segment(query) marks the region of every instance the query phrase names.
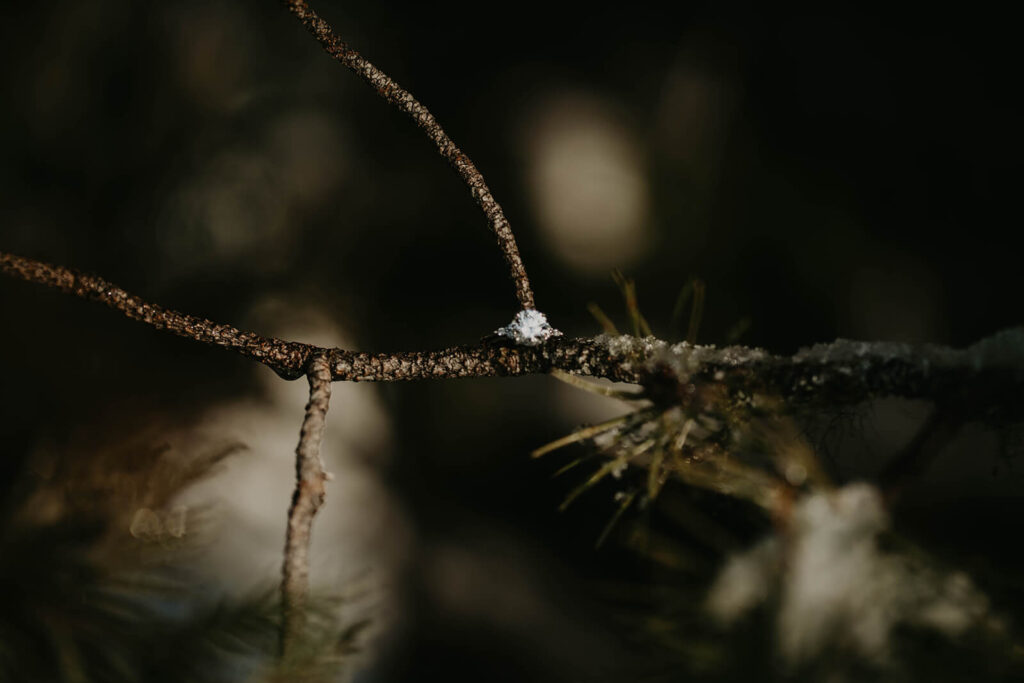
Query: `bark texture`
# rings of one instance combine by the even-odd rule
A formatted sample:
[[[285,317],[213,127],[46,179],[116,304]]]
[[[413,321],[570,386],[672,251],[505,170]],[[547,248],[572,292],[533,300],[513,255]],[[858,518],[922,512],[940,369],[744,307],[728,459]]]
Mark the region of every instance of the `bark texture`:
[[[774,355],[758,348],[698,346],[685,343],[672,345],[652,337],[606,336],[575,338],[556,337],[539,346],[514,346],[506,340],[491,340],[439,350],[400,352],[361,352],[321,347],[269,337],[151,304],[101,278],[0,251],[0,270],[13,277],[53,287],[75,296],[99,302],[148,325],[196,341],[226,348],[270,367],[283,377],[293,379],[303,376],[312,357],[325,357],[333,381],[394,381],[544,374],[556,369],[575,374],[641,384],[655,397],[669,393],[668,399],[683,398],[697,383],[720,382],[739,394],[769,393],[783,398],[793,406],[842,406],[881,396],[928,398],[959,411],[967,418],[996,419],[1019,416],[1024,409],[1024,328],[1011,328],[961,350],[938,346],[840,340],[807,348],[791,356]]]
[[[320,450],[331,393],[331,377],[326,359],[318,354],[310,361],[308,375],[310,393],[296,451],[296,486],[289,510],[283,564],[281,590],[282,599],[281,654],[287,658],[304,636],[306,623],[305,608],[308,595],[309,577],[309,552],[314,518],[325,499],[328,476],[321,459]]]

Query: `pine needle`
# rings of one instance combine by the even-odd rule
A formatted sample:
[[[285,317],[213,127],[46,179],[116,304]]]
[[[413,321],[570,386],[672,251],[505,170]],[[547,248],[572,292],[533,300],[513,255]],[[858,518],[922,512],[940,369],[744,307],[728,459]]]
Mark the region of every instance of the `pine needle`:
[[[624,496],[623,500],[605,527],[595,543],[595,549],[600,548],[603,544],[612,530],[636,497],[637,493],[635,490]]]
[[[583,461],[585,458],[581,457],[575,459],[564,465],[554,472],[551,476],[552,478],[556,478],[559,476],[572,469]]]
[[[648,472],[648,496],[651,501],[655,500],[661,487],[661,483],[663,479],[661,475],[665,453],[664,449],[659,447],[655,451]]]
[[[570,492],[570,493],[559,507],[560,512],[566,510],[570,504],[584,492],[598,483],[606,476],[615,469],[621,465],[619,457],[605,463],[589,478]]]
[[[614,323],[594,301],[587,304],[587,309],[600,325],[605,333],[613,336],[617,336],[621,335]]]
[[[635,412],[626,414],[598,424],[578,430],[566,436],[551,442],[533,451],[530,457],[537,458],[545,454],[571,444],[591,438],[605,431],[625,422],[634,416]]]
[[[670,329],[673,336],[677,333],[684,309],[689,302],[693,295],[694,289],[694,279],[690,278],[678,293],[672,312],[670,322]]]
[[[640,399],[643,392],[642,388],[630,386],[629,391],[585,380],[577,375],[566,372],[554,367],[550,372],[551,376],[561,381],[583,390],[600,395],[625,401],[634,401]]]
[[[686,341],[691,344],[695,344],[697,340],[697,335],[703,315],[706,287],[703,280],[698,278],[694,280],[694,294]]]
[[[677,453],[681,453],[685,445],[688,435],[695,424],[693,420],[691,419],[685,422],[680,434],[675,441],[673,448]]]
[[[625,300],[626,308],[632,325],[634,337],[653,336],[652,330],[646,320],[640,312],[638,304],[635,281],[630,278],[625,277],[622,272],[617,269],[612,271],[612,278],[620,289]]]
[[[680,291],[673,309],[671,321],[671,329],[675,332],[678,328],[678,324],[682,317],[683,312],[687,304],[691,304],[690,315],[686,337],[686,341],[692,344],[696,343],[697,335],[703,314],[706,291],[706,283],[698,277],[692,277]]]

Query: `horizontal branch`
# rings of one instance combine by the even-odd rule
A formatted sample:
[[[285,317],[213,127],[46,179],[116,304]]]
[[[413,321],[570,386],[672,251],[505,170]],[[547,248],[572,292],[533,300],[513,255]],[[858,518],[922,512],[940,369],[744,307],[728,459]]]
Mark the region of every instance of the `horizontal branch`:
[[[468,187],[474,199],[485,215],[489,225],[496,237],[515,284],[517,297],[523,309],[535,309],[534,296],[511,227],[501,207],[494,198],[481,173],[470,159],[450,138],[427,108],[391,78],[345,43],[319,15],[303,0],[285,0],[286,7],[297,17],[331,57],[358,75],[377,92],[379,96],[411,118],[425,133]]]
[[[364,381],[393,381],[446,378],[516,376],[547,373],[556,368],[569,372],[627,382],[641,382],[646,374],[642,368],[637,368],[610,353],[606,344],[595,338],[566,339],[555,338],[540,346],[533,347],[486,344],[453,347],[444,350],[385,353],[373,353],[333,350],[329,356],[332,375],[337,380]]]
[[[791,406],[843,406],[882,396],[933,400],[965,419],[1017,419],[1024,416],[1024,327],[1006,329],[961,350],[937,345],[839,340],[806,348],[791,356],[770,354],[761,349],[737,346],[720,348],[683,343],[671,346],[663,342],[623,337],[611,341],[620,354],[634,353],[647,358],[647,369],[655,377],[666,372],[677,378],[689,377],[692,381],[721,381],[741,391],[771,393],[784,398]]]
[[[773,355],[761,349],[737,346],[720,348],[682,343],[674,346],[652,337],[606,336],[572,339],[557,336],[538,346],[481,343],[433,351],[377,353],[333,349],[263,336],[150,304],[101,278],[33,260],[0,252],[0,270],[9,275],[55,288],[72,295],[99,302],[151,326],[196,341],[226,348],[274,369],[280,376],[291,379],[305,375],[311,357],[326,356],[333,381],[393,381],[543,374],[555,370],[645,385],[651,392],[678,391],[691,383],[720,382],[741,393],[775,393],[795,405],[845,405],[880,396],[929,398],[979,417],[1018,414],[1024,409],[1024,328],[1008,329],[961,351],[939,346],[841,340],[805,349],[792,356]]]
[[[243,332],[231,326],[218,324],[206,319],[182,313],[149,303],[98,276],[81,273],[75,270],[27,258],[0,252],[0,268],[4,273],[23,280],[48,286],[74,296],[101,303],[122,313],[129,318],[189,339],[230,349],[246,357],[269,366],[285,378],[294,379],[303,376],[307,360],[317,347],[265,337],[249,332]]]

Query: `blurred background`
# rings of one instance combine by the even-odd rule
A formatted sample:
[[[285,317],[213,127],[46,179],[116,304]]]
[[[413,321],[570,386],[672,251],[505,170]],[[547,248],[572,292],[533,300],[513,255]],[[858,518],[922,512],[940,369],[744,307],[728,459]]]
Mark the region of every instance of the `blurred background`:
[[[482,171],[513,226],[542,311],[570,336],[600,332],[586,305],[594,301],[625,328],[620,295],[608,274],[618,267],[637,281],[640,306],[658,336],[678,341],[686,332],[671,316],[679,291],[695,275],[708,284],[700,343],[743,342],[781,353],[838,337],[964,345],[1022,321],[1023,269],[1010,237],[1018,228],[1021,142],[1015,24],[985,5],[927,13],[843,2],[804,12],[742,3],[565,5],[526,2],[468,10],[438,4],[323,2],[315,6],[347,41],[419,98]],[[412,350],[470,343],[509,321],[517,306],[496,244],[466,189],[417,128],[327,55],[276,2],[64,2],[7,4],[0,11],[3,105],[0,109],[0,249],[99,274],[150,301],[265,334],[359,350]],[[593,548],[613,508],[611,488],[557,512],[573,482],[551,477],[557,465],[527,458],[530,451],[580,425],[620,413],[622,407],[542,377],[336,386],[326,437],[328,467],[336,474],[314,541],[313,580],[356,625],[366,621],[358,679],[636,680],[660,667],[611,599],[657,573],[650,559],[617,546]],[[201,548],[186,559],[195,605],[217,604],[274,589],[306,387],[226,353],[160,334],[95,306],[5,278],[1,283],[3,380],[0,386],[0,492],[10,515],[40,482],[82,481],[64,465],[69,459],[129,462],[141,451],[180,461],[231,451],[196,485],[175,490],[168,508],[186,520],[201,518]],[[941,471],[920,493],[916,532],[948,544],[951,556],[1010,559],[995,540],[1019,529],[1020,482],[982,435],[987,454]],[[837,464],[845,477],[864,476],[910,437],[927,410],[910,403],[870,412],[852,433],[865,457]],[[149,518],[135,493],[115,515],[142,542],[189,535],[164,511]],[[707,576],[721,555],[707,550],[692,559]],[[90,496],[118,496],[117,484],[103,481]],[[739,536],[750,540],[764,530],[751,522]],[[978,439],[958,447],[973,458]]]

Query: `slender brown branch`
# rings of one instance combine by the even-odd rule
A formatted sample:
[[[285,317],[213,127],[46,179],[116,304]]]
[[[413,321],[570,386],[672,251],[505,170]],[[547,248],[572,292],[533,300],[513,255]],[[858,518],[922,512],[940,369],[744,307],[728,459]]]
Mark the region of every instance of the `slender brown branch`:
[[[314,518],[326,496],[326,483],[329,477],[324,468],[320,453],[320,449],[331,392],[331,376],[326,356],[316,355],[311,359],[307,373],[310,389],[310,397],[305,409],[305,414],[296,451],[296,486],[289,510],[281,585],[282,608],[281,639],[281,653],[284,658],[292,653],[305,632],[305,604],[308,596],[309,572],[309,551]]]
[[[10,254],[0,252],[0,270],[16,278],[52,287],[71,295],[101,303],[122,313],[127,317],[186,338],[231,349],[244,356],[267,365],[286,378],[293,379],[302,375],[308,358],[316,348],[308,345],[264,337],[229,326],[148,303],[100,277]]]
[[[461,177],[485,215],[508,265],[515,285],[517,298],[524,309],[535,309],[534,296],[511,227],[500,206],[494,198],[479,170],[449,137],[426,107],[411,94],[345,43],[319,15],[303,0],[285,0],[286,5],[333,58],[357,74],[385,100],[410,117],[435,144],[439,152]]]
[[[556,370],[646,385],[652,397],[663,391],[676,392],[693,383],[722,382],[745,394],[770,393],[784,397],[791,406],[842,406],[882,395],[935,399],[962,412],[964,419],[1018,415],[1024,407],[1024,328],[1008,329],[961,351],[940,346],[840,341],[803,350],[792,356],[776,356],[757,348],[697,346],[684,343],[673,346],[654,338],[616,337],[570,338],[556,337],[537,347],[484,343],[431,351],[376,353],[332,349],[262,336],[151,304],[98,277],[0,252],[0,270],[13,277],[53,287],[66,293],[105,304],[130,318],[192,340],[223,347],[266,365],[288,379],[304,375],[311,357],[325,355],[334,381],[386,381],[541,374]]]

